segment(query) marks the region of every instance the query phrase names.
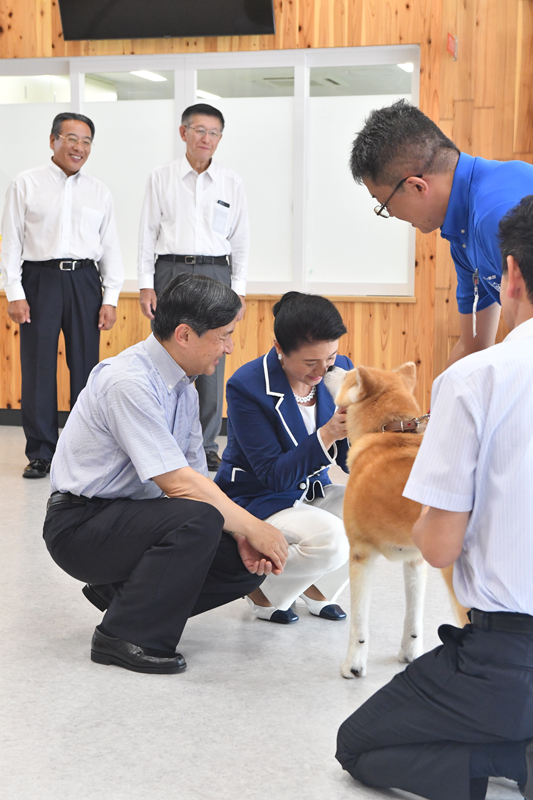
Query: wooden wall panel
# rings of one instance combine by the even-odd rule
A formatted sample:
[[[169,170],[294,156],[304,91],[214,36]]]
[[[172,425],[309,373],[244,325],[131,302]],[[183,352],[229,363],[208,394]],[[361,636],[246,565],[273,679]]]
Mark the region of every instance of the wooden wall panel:
[[[468,153],[491,158],[533,160],[533,128],[531,100],[533,25],[533,0],[274,0],[277,30],[276,36],[75,42],[63,41],[57,0],[0,0],[0,56],[9,58],[125,54],[246,51],[295,48],[421,44],[420,107]],[[417,235],[415,303],[365,302],[348,298],[337,303],[350,331],[341,347],[357,362],[393,367],[406,360],[414,360],[419,366],[418,397],[423,407],[428,406],[432,380],[442,369],[458,335],[458,315],[455,300],[455,273],[447,245],[437,234]],[[242,363],[265,352],[271,346],[271,298],[250,298],[246,318],[236,331],[234,354],[228,358],[228,375]],[[0,299],[0,354],[2,365],[0,381],[0,407],[19,407],[18,330],[10,324],[5,311],[5,298]],[[149,328],[134,297],[122,297],[119,308],[119,320],[114,330],[102,336],[102,356],[111,355],[147,335]],[[61,408],[68,407],[67,373],[62,354],[59,365]],[[457,62],[446,51],[447,33],[459,37]]]

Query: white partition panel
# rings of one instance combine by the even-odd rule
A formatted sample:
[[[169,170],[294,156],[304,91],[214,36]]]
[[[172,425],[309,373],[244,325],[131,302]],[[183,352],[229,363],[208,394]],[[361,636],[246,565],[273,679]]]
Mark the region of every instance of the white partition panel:
[[[234,169],[244,180],[250,211],[251,240],[248,293],[277,293],[292,288],[332,295],[413,295],[415,235],[413,227],[393,219],[378,219],[373,212],[373,202],[365,188],[355,185],[347,166],[353,137],[370,111],[404,97],[418,103],[419,47],[407,45],[391,47],[333,48],[287,51],[35,59],[0,59],[0,197],[15,174],[44,163],[50,158],[49,133],[54,114],[75,109],[93,118],[96,125],[95,145],[85,169],[108,185],[113,195],[126,272],[125,290],[136,290],[138,226],[147,177],[152,168],[171,161],[185,151],[177,130],[183,106],[205,98],[223,111],[228,123],[216,157],[220,163]],[[86,78],[114,89],[97,96],[86,90]],[[70,72],[71,104],[40,102],[47,99],[63,100],[69,95],[65,76]],[[157,73],[162,80],[149,84],[145,72]],[[57,91],[64,83],[66,94]]]
[[[414,230],[403,221],[377,217],[372,210],[376,204],[364,186],[357,185],[352,178],[348,165],[353,139],[372,109],[389,105],[406,95],[371,96],[313,97],[309,98],[309,157],[306,279],[309,290],[334,294],[407,295],[413,292],[412,278],[414,271]]]
[[[38,103],[22,104],[0,104],[0,199],[1,203],[0,216],[3,209],[6,192],[13,178],[23,171],[44,165],[48,162],[52,155],[49,144],[50,131],[54,117],[58,114],[69,110],[69,106],[55,103]],[[4,286],[0,278],[0,289]]]
[[[90,157],[84,169],[93,176],[101,180],[109,187],[113,196],[119,236],[124,259],[126,283],[125,290],[135,290],[137,286],[137,259],[138,229],[143,198],[148,174],[154,168],[174,159],[174,105],[172,100],[142,100],[125,102],[94,102],[85,105],[83,112],[92,118],[96,127],[95,143]]]
[[[293,201],[292,164],[293,97],[247,97],[243,98],[222,98],[211,101],[222,111],[226,121],[225,132],[217,150],[216,159],[223,165],[235,170],[243,178],[249,207],[251,237],[248,292],[276,291],[275,285],[265,286],[266,281],[284,283],[292,280],[292,205]]]
[[[54,117],[58,114],[69,110],[69,106],[55,103],[38,103],[34,104],[12,104],[0,105],[0,199],[3,206],[6,191],[10,183],[16,175],[23,171],[46,164],[52,156],[49,144],[50,133]]]

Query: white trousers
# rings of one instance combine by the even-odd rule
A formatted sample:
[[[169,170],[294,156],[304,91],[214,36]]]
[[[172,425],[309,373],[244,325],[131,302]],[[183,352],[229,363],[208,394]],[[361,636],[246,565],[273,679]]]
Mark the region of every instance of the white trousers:
[[[271,604],[277,608],[287,610],[301,593],[314,583],[332,603],[348,582],[348,568],[349,546],[342,519],[345,486],[332,484],[324,487],[325,497],[284,509],[268,517],[266,521],[282,531],[289,545],[289,553],[284,571],[279,575],[269,575],[260,587]]]

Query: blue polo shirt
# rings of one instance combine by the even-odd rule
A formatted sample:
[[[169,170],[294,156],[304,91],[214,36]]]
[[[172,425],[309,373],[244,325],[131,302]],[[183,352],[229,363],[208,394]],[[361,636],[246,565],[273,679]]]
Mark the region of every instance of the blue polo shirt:
[[[458,279],[457,300],[460,313],[468,314],[472,313],[474,297],[473,274],[477,268],[479,275],[479,294],[478,311],[499,301],[502,266],[502,260],[498,240],[498,225],[503,216],[525,196],[533,194],[533,165],[517,160],[502,162],[472,156],[462,153],[458,160],[445,219],[441,229],[441,236],[449,241]]]

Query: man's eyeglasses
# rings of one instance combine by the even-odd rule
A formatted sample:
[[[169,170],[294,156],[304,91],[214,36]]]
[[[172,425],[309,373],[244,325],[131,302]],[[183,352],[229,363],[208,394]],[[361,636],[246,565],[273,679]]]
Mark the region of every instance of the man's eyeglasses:
[[[207,133],[210,138],[214,139],[221,138],[222,132],[215,129],[207,131],[205,128],[199,127],[189,126],[185,127],[193,131],[202,139]]]
[[[58,134],[56,138],[61,138],[65,139],[68,143],[72,145],[76,145],[80,144],[82,146],[86,148],[91,148],[93,143],[91,139],[87,138],[80,138],[73,134],[69,134],[65,136]]]
[[[397,185],[391,194],[384,203],[375,207],[374,211],[376,215],[385,218],[389,218],[390,215],[387,209],[387,206],[394,195],[409,178],[412,177],[422,178],[422,174],[414,176],[408,176],[401,180]]]

